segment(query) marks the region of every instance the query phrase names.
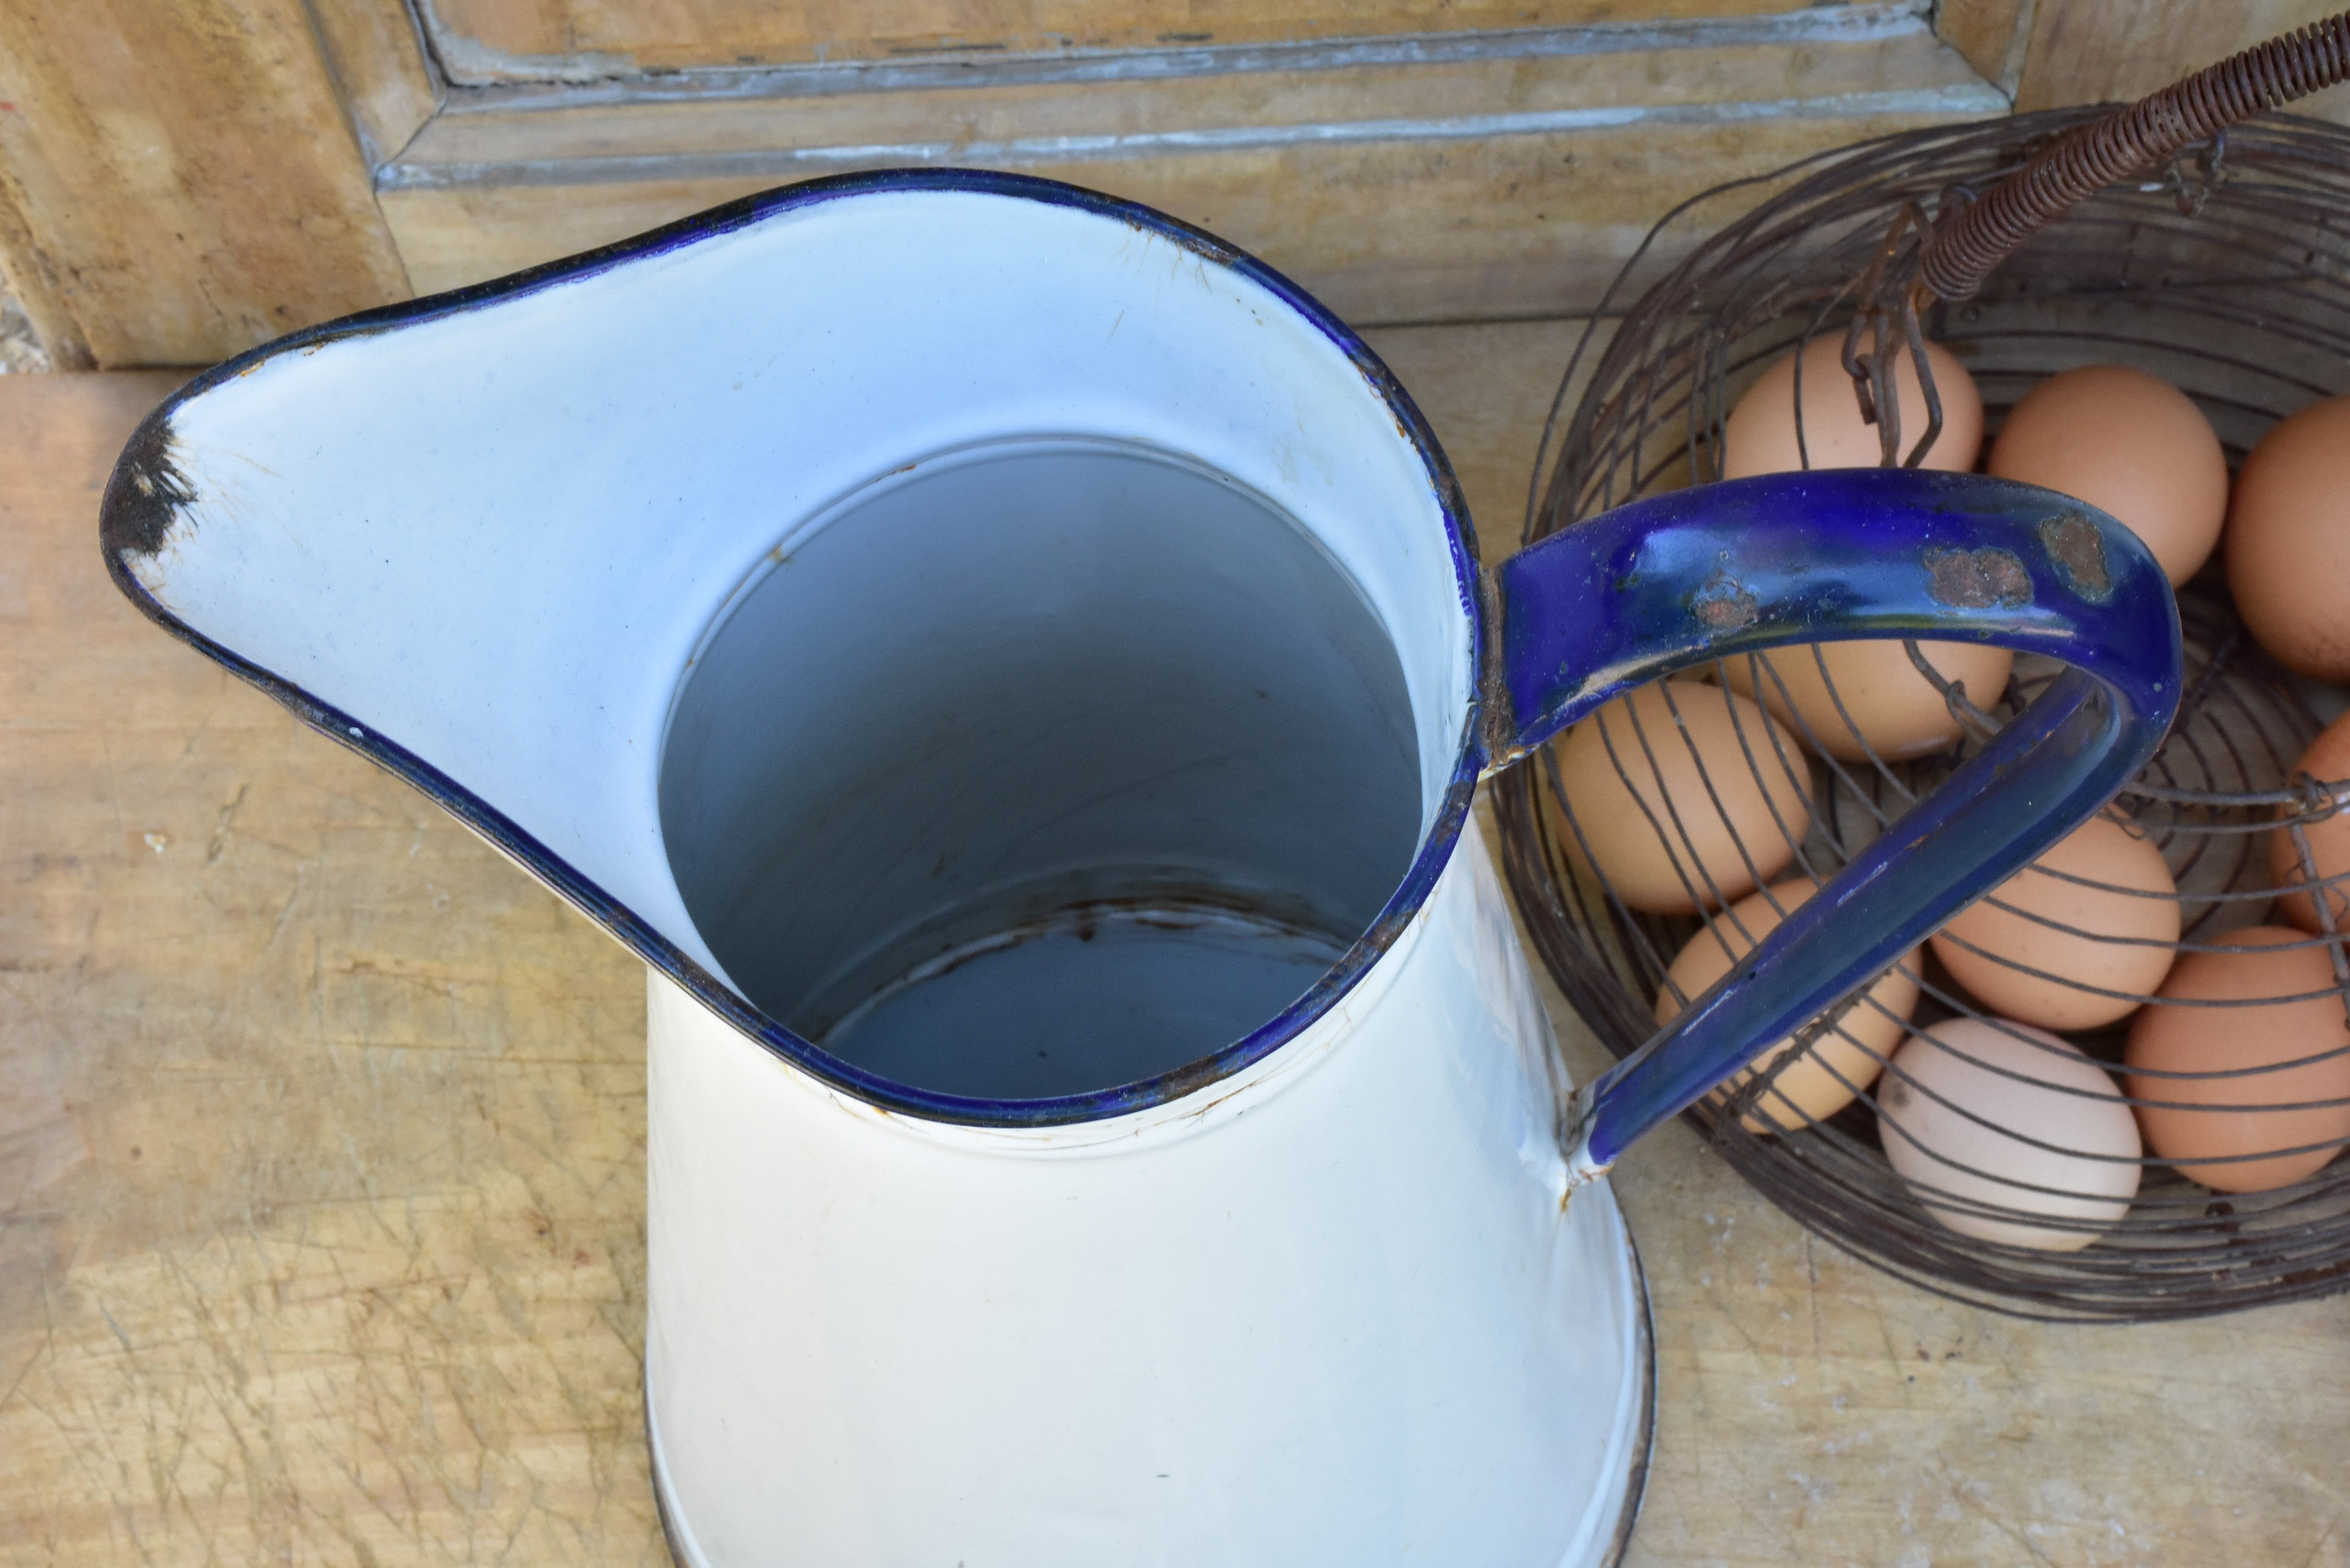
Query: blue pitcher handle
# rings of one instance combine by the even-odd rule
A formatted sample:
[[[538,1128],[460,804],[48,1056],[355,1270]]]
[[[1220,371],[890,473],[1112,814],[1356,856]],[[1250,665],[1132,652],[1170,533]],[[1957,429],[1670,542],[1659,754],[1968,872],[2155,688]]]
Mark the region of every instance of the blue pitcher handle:
[[[1576,524],[1505,560],[1494,572],[1502,626],[1487,681],[1486,746],[1494,766],[1507,765],[1611,697],[1685,667],[1791,644],[1867,638],[1977,641],[2055,657],[2071,666],[1976,755],[1901,816],[1638,1052],[1576,1092],[1562,1133],[1574,1181],[1602,1174],[1627,1146],[1889,967],[1968,904],[2029,863],[2100,809],[2153,755],[2177,711],[2181,687],[2180,623],[2167,577],[2140,540],[2110,516],[2061,493],[2005,480],[1901,469],[1856,469],[1770,475],[1704,485],[1630,504]]]

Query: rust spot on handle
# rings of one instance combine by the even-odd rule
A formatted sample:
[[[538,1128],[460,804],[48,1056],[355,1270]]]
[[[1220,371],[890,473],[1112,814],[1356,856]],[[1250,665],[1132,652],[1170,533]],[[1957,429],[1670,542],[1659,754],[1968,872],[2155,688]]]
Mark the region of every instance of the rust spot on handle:
[[[1691,600],[1691,610],[1696,618],[1711,630],[1719,633],[1740,630],[1759,619],[1760,607],[1756,595],[1725,571],[1717,571],[1698,591]]]
[[[2103,601],[2112,591],[2112,578],[2106,557],[2102,531],[2085,515],[2074,512],[2041,523],[2037,531],[2041,543],[2067,585],[2076,595],[2093,601]]]
[[[1938,602],[1958,608],[2018,607],[2033,602],[2033,588],[2029,574],[2019,557],[2005,549],[1988,547],[1971,551],[1934,549],[1925,552],[1921,559],[1929,574],[1929,595]]]

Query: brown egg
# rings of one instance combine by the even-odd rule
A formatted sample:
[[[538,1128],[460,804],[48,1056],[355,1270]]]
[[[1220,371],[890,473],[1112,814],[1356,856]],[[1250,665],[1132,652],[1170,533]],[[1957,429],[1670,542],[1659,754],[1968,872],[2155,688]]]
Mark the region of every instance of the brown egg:
[[[1852,640],[1791,648],[1758,657],[1770,668],[1759,672],[1752,657],[1722,660],[1722,679],[1732,689],[1761,701],[1774,715],[1794,726],[1821,750],[1842,760],[1905,759],[1942,750],[1959,738],[1962,730],[1939,691],[1918,670],[1899,640]],[[1969,698],[1981,707],[1993,706],[2005,688],[2013,657],[2008,649],[1983,644],[1928,641],[1919,649],[1944,679],[1964,683]]]
[[[2107,1073],[2062,1039],[2012,1021],[1957,1018],[1935,1024],[1902,1045],[1877,1092],[1880,1140],[1888,1162],[1936,1220],[1961,1234],[1997,1243],[2051,1251],[2079,1251],[2123,1216],[2140,1185],[2142,1148],[2137,1127]]]
[[[2302,1179],[2325,1166],[2350,1134],[2350,1031],[2326,950],[2303,932],[2273,926],[2234,930],[2220,940],[2236,950],[2182,954],[2161,992],[2163,1001],[2253,1003],[2217,1007],[2149,1005],[2133,1022],[2125,1055],[2126,1087],[2149,1147],[2191,1179],[2226,1192],[2266,1191]],[[2150,1072],[2196,1074],[2245,1072],[2244,1076],[2168,1078],[2144,1075]],[[2268,1158],[2232,1158],[2311,1145],[2324,1146]]]
[[[1991,1011],[2050,1030],[2091,1029],[2120,1019],[2158,989],[2172,962],[2181,927],[2176,885],[2158,848],[2106,815],[2085,825],[1955,919],[1931,940],[1932,948],[1953,976]]]
[[[1834,1115],[1873,1082],[1902,1037],[1919,994],[1914,950],[1879,981],[1798,1059],[1782,1069],[1741,1121],[1749,1131],[1762,1134],[1796,1128]],[[1711,925],[1693,937],[1675,959],[1656,1002],[1655,1016],[1663,1024],[1728,972],[1732,964],[1818,889],[1810,881],[1798,878],[1752,895],[1714,918]],[[1766,1070],[1794,1048],[1792,1035],[1766,1050],[1752,1066],[1723,1085],[1715,1096],[1724,1099],[1756,1074]]]
[[[2247,458],[2238,477],[2228,524],[2226,563],[2230,591],[2245,623],[2262,647],[2299,674],[2334,681],[2350,680],[2350,617],[2344,606],[2350,590],[2350,395],[2305,407],[2273,428]]]
[[[2350,931],[2350,880],[2334,883],[2334,878],[2350,878],[2350,809],[2319,821],[2301,826],[2320,880],[2329,883],[2317,895],[2326,903],[2335,931]],[[2297,763],[2296,770],[2327,784],[2350,780],[2350,713],[2345,713],[2317,737]],[[2271,835],[2271,866],[2273,883],[2281,888],[2305,880],[2299,852],[2288,829],[2277,828]],[[2294,925],[2311,933],[2321,929],[2310,893],[2282,896],[2279,909]]]
[[[1808,822],[1804,763],[1793,737],[1752,701],[1713,686],[1679,680],[1648,684],[1607,703],[1574,725],[1555,745],[1562,786],[1592,863],[1628,907],[1650,912],[1688,914],[1741,898],[1789,867]]]
[[[1992,444],[1987,469],[1991,474],[2054,489],[2102,509],[2130,528],[2156,556],[2174,586],[2192,576],[2212,554],[2229,507],[2229,481],[2225,457],[2210,423],[2188,396],[2158,377],[2121,365],[2093,365],[2069,370],[2039,382],[2012,410]]]
[[[1725,423],[1724,478],[1803,470],[1878,466],[1881,456],[1879,426],[1863,422],[1851,378],[1842,365],[1843,328],[1815,336],[1802,354],[1803,445],[1798,446],[1794,410],[1796,356],[1792,351],[1769,367],[1739,400]],[[1970,471],[1980,452],[1982,428],[1981,402],[1970,376],[1949,351],[1929,341],[1926,348],[1943,412],[1943,428],[1922,462],[1926,469]],[[1893,360],[1902,458],[1925,433],[1929,419],[1922,388],[1906,347],[1899,348]]]

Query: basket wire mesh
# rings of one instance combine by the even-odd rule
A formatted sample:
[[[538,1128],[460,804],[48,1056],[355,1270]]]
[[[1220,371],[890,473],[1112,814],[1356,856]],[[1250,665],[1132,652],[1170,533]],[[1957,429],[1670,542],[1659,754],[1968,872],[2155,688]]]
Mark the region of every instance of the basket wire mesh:
[[[1726,415],[1769,364],[1827,334],[1846,338],[1846,365],[1880,356],[1858,396],[1880,401],[1885,456],[1915,462],[1939,426],[1939,407],[1905,416],[1882,352],[1896,335],[1922,365],[1921,335],[1960,357],[1981,391],[1989,429],[2041,378],[2075,366],[2116,362],[2152,372],[2185,390],[2213,424],[2231,469],[2278,419],[2350,388],[2350,131],[2273,112],[2218,133],[2135,181],[2099,191],[2022,241],[1970,299],[1955,304],[1912,293],[1896,314],[1865,309],[1888,258],[2066,133],[2100,119],[2093,109],[1890,136],[1695,197],[1659,223],[1585,335],[1553,410],[1529,505],[1527,543],[1624,502],[1721,477]],[[1877,1114],[1886,1096],[1932,1092],[1886,1064],[1896,1042],[1949,1020],[1978,1018],[2042,1053],[2045,1044],[2000,1023],[1935,961],[1909,963],[1920,997],[1910,1017],[1865,990],[1817,1022],[1768,1064],[1686,1114],[1747,1180],[1817,1233],[1925,1289],[2021,1316],[2102,1322],[2192,1316],[2350,1288],[2350,1158],[2265,1192],[2219,1191],[2184,1177],[2147,1148],[2128,1212],[2114,1223],[2054,1217],[2029,1199],[2070,1192],[2023,1182],[2020,1207],[1903,1180],[1888,1165]],[[1734,952],[1756,941],[1700,853],[1659,769],[1701,703],[1723,703],[1751,780],[1773,803],[1770,832],[1736,843],[1737,874],[1754,887],[1824,880],[2027,702],[2058,667],[2019,657],[2002,691],[1971,691],[1941,677],[1916,641],[1907,655],[1942,691],[1959,739],[1936,753],[1900,761],[1877,753],[1835,697],[1848,736],[1831,753],[1784,685],[1789,651],[1742,672],[1758,698],[1774,686],[1784,732],[1728,700],[1729,671],[1606,714],[1605,756],[1675,867],[1693,916],[1634,907],[1605,876],[1560,766],[1563,740],[1495,786],[1505,868],[1541,956],[1570,1001],[1619,1057],[1649,1039],[1675,956],[1702,931]],[[2306,881],[2324,887],[2306,831],[2350,805],[2350,782],[2296,776],[2295,764],[2343,698],[2286,671],[2247,636],[2215,564],[2180,589],[2188,677],[2179,719],[2157,758],[2115,805],[2132,832],[2158,847],[2178,887],[2180,953],[2227,950],[2230,932],[2273,918],[2269,843],[2287,833]],[[1812,1120],[1777,1090],[1778,1077],[1806,1059],[1853,1092],[1845,1108]],[[1937,1212],[2089,1235],[2079,1251],[2053,1251],[1960,1234]],[[2322,897],[2318,932],[2301,941],[2330,960],[2334,998],[2350,1009],[2350,967]],[[2124,1024],[2068,1036],[2119,1081]],[[2164,1078],[2217,1076],[2259,1085],[2262,1067],[2211,1074],[2139,1074],[2141,1116]],[[2064,1075],[1982,1061],[1982,1070],[2074,1095]],[[2322,1156],[2350,1140],[2350,1096],[2292,1104],[2340,1110],[2345,1135],[2304,1145]],[[2129,992],[2129,1004],[2215,1006]],[[1700,774],[1708,811],[1731,781]],[[2348,1023],[2340,1045],[2310,1060],[2350,1063]],[[2029,915],[2072,937],[2108,937]]]

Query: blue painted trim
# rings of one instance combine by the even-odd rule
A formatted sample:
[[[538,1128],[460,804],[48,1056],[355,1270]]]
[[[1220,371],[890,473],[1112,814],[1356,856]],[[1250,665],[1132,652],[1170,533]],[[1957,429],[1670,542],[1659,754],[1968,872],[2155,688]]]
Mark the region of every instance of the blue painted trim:
[[[1901,817],[1657,1036],[1589,1090],[1588,1159],[1599,1166],[1888,967],[1950,919],[2094,815],[2149,761],[2170,725],[2181,693],[2181,639],[2176,602],[2163,571],[2135,535],[2110,516],[2051,490],[1970,475],[1871,468],[1779,474],[1701,486],[1626,506],[1566,528],[1501,565],[1503,681],[1520,726],[1500,753],[1518,756],[1624,690],[1693,664],[1794,643],[1910,636],[1997,644],[2063,659],[2072,667],[1986,747]]]
[[[1322,1016],[1390,949],[1431,893],[1463,828],[1483,761],[1477,693],[1473,690],[1455,767],[1436,815],[1402,882],[1373,925],[1308,992],[1248,1036],[1191,1064],[1147,1080],[1087,1094],[1031,1100],[993,1100],[939,1094],[885,1080],[825,1051],[744,1001],[613,897],[458,781],[371,727],[206,637],[163,607],[130,570],[126,556],[153,553],[159,509],[182,501],[154,464],[178,408],[263,363],[296,352],[473,311],[723,236],[786,212],[830,201],[913,192],[963,192],[1079,209],[1159,234],[1263,287],[1312,324],[1351,360],[1419,454],[1447,528],[1457,591],[1471,629],[1472,672],[1485,664],[1474,532],[1456,478],[1427,421],[1386,366],[1359,337],[1298,286],[1259,260],[1198,228],[1139,204],[1045,178],[970,169],[879,171],[806,182],[729,203],[620,243],[478,286],[342,318],[289,335],[215,367],[184,386],[145,420],[117,462],[101,507],[100,543],[114,583],[151,621],[282,703],[306,722],[415,787],[534,875],[727,1023],[828,1085],[881,1108],[934,1121],[979,1126],[1047,1127],[1102,1120],[1178,1100],[1262,1061]]]
[[[2055,657],[2151,698],[2158,681],[2175,680],[2177,610],[2167,584],[2136,536],[2108,515],[2059,493],[1998,478],[1911,470],[1849,469],[1765,475],[1677,491],[1584,520],[1518,553],[1495,569],[1505,607],[1502,642],[1507,692],[1519,726],[1505,753],[1520,755],[1612,697],[1678,669],[1789,644],[1899,636],[1991,643]]]

